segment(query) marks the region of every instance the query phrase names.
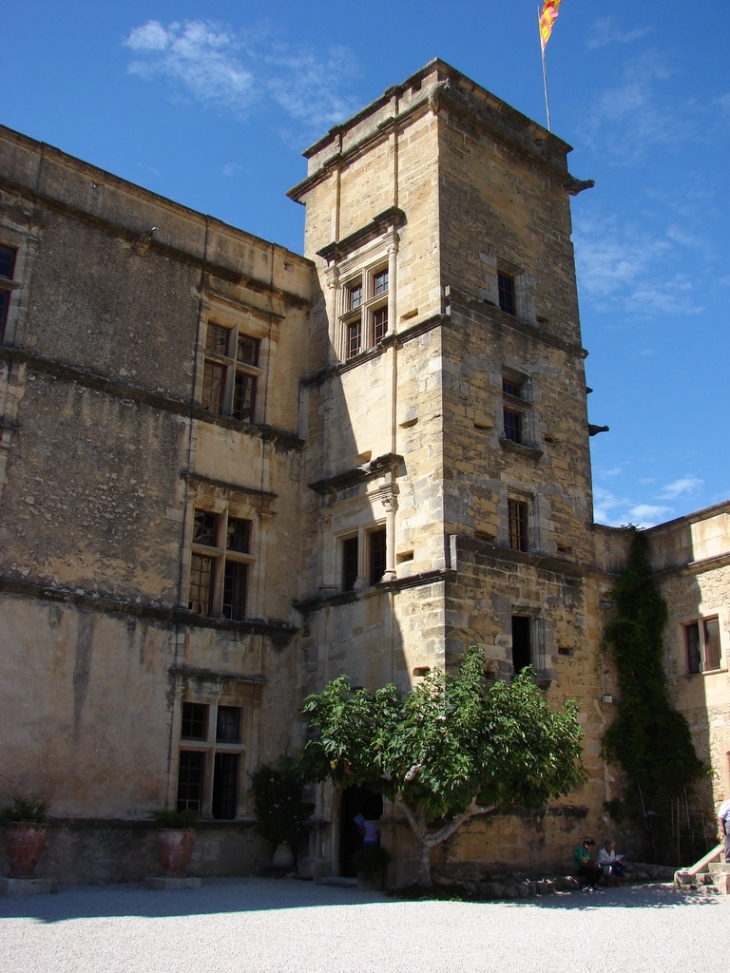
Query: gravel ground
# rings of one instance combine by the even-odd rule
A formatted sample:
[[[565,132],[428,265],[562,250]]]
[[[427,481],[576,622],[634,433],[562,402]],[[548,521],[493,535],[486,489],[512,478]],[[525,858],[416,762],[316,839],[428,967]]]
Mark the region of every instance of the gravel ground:
[[[472,903],[427,901],[405,902],[354,889],[318,886],[293,880],[250,879],[213,880],[198,890],[153,891],[134,885],[64,887],[53,895],[0,900],[0,972],[5,973],[267,973],[473,973],[525,971],[532,973],[644,973],[726,973],[730,967],[730,897],[679,891],[667,886],[625,888],[592,895],[572,893],[516,902]]]

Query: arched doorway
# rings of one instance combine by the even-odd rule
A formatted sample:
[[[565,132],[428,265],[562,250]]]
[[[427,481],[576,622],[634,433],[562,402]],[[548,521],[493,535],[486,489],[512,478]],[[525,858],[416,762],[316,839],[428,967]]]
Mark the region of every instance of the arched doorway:
[[[340,815],[340,875],[348,877],[356,877],[356,871],[351,857],[362,847],[362,839],[358,828],[353,819],[360,813],[367,820],[378,822],[383,812],[383,803],[382,796],[375,793],[365,787],[352,787],[345,790],[342,795]]]

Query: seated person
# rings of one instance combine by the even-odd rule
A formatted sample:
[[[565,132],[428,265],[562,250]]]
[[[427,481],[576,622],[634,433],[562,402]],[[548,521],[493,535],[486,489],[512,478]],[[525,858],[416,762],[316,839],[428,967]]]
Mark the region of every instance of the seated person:
[[[618,879],[625,876],[625,871],[621,860],[623,856],[617,858],[615,850],[615,842],[610,839],[606,839],[604,846],[599,852],[597,862],[602,868],[604,878],[608,880],[611,884],[618,884]]]
[[[602,869],[600,865],[591,861],[591,849],[595,844],[594,839],[589,836],[585,836],[582,843],[576,850],[574,856],[574,860],[576,875],[584,881],[584,891],[594,891],[596,887],[600,882],[602,874]]]

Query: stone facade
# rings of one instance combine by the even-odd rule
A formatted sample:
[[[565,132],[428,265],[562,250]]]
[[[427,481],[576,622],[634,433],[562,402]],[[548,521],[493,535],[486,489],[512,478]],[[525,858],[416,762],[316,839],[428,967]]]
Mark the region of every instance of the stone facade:
[[[600,757],[601,738],[612,717],[613,672],[600,653],[603,601],[625,559],[626,534],[593,526],[587,409],[568,199],[585,187],[567,172],[569,146],[438,60],[326,135],[307,152],[308,175],[289,195],[306,206],[304,257],[180,206],[7,129],[0,130],[0,246],[12,262],[0,359],[0,580],[2,656],[0,802],[18,791],[46,793],[58,822],[50,828],[54,873],[97,879],[114,876],[114,848],[127,839],[136,848],[132,872],[148,870],[149,840],[141,823],[153,809],[188,802],[207,818],[199,874],[251,870],[268,851],[255,833],[247,773],[303,743],[302,698],[342,672],[370,689],[392,680],[405,690],[429,668],[452,665],[471,642],[483,644],[494,672],[506,676],[531,661],[553,705],[580,696],[588,782],[543,814],[523,812],[472,822],[438,852],[443,868],[455,860],[545,866],[568,860],[579,833],[610,828],[602,805],[620,792],[620,781]],[[684,677],[682,640],[692,619],[718,616],[722,665],[727,661],[727,512],[652,529],[652,550],[673,611],[668,661],[680,706],[698,733],[698,749],[719,768],[728,746],[728,673]],[[320,786],[309,851],[319,870],[342,868],[346,800]],[[409,876],[410,840],[394,807],[380,821],[401,881]],[[87,876],[82,858],[97,862]]]

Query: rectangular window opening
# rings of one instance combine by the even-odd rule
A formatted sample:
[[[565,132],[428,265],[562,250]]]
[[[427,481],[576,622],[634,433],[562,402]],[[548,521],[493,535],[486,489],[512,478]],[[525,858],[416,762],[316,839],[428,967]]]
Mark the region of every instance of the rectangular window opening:
[[[527,546],[528,506],[526,502],[513,500],[508,500],[508,507],[509,531],[509,546],[515,550],[526,552]]]
[[[231,820],[235,818],[236,812],[239,754],[216,753],[214,760],[214,771],[212,801],[212,814],[215,819]]]
[[[374,274],[373,279],[375,296],[378,296],[387,293],[389,284],[389,273],[387,268]]]
[[[386,528],[369,532],[369,581],[370,585],[377,584],[382,578],[385,573],[387,565],[386,556]]]
[[[241,742],[241,708],[232,706],[218,706],[217,716],[216,742],[231,743],[237,744]]]
[[[251,521],[238,518],[229,517],[227,525],[226,548],[231,551],[246,554],[250,553]]]
[[[358,283],[348,288],[348,310],[352,311],[361,307],[363,302],[363,290],[362,283]]]
[[[214,547],[216,543],[217,515],[201,510],[195,510],[194,520],[193,543]]]
[[[188,608],[191,612],[205,616],[210,615],[213,577],[213,564],[214,558],[193,554],[191,558],[191,564]]]
[[[223,614],[227,619],[240,621],[245,618],[248,565],[234,561],[225,561],[223,602]]]
[[[347,343],[348,341],[348,358],[353,357],[359,353],[361,349],[362,331],[361,321],[359,320],[348,325]]]
[[[704,632],[705,654],[705,670],[712,670],[720,668],[721,654],[719,624],[719,619],[717,617],[704,619],[703,624]]]
[[[504,427],[505,439],[518,444],[522,444],[522,417],[521,413],[508,409],[503,409],[504,423]]]
[[[374,312],[373,317],[374,339],[376,344],[384,338],[388,331],[388,310],[386,306]]]
[[[512,624],[512,656],[514,672],[516,675],[532,663],[531,634],[531,620],[530,616],[513,615],[511,620]]]
[[[242,372],[237,372],[235,376],[232,416],[239,420],[252,422],[254,415],[257,379],[253,376]]]
[[[226,367],[213,361],[206,360],[204,364],[203,383],[201,399],[202,406],[215,414],[220,414],[222,410],[225,384]]]
[[[342,544],[343,570],[343,591],[353,591],[358,575],[358,536],[345,539]]]
[[[200,704],[188,702],[184,702],[182,716],[181,739],[205,741],[207,738],[208,716],[208,706],[205,704]]]
[[[239,335],[237,345],[237,359],[239,362],[253,366],[258,366],[259,349],[260,341],[245,335]]]
[[[227,354],[230,333],[228,329],[219,325],[209,323],[206,328],[205,346],[205,350],[216,354],[225,355]]]
[[[511,315],[515,316],[516,312],[514,278],[506,273],[498,272],[498,286],[499,306],[501,310]]]
[[[180,751],[180,758],[178,784],[177,805],[177,811],[190,810],[200,814],[202,808],[202,803],[205,757],[205,753],[186,751]]]
[[[520,382],[519,384],[516,380],[503,378],[502,386],[503,388],[503,392],[520,399],[522,396],[522,387]]]
[[[698,674],[701,670],[701,657],[699,627],[697,621],[689,624],[685,625],[685,641],[687,656],[688,674]]]
[[[13,279],[15,259],[17,251],[12,248],[0,246],[0,277],[11,280]]]

